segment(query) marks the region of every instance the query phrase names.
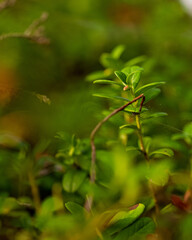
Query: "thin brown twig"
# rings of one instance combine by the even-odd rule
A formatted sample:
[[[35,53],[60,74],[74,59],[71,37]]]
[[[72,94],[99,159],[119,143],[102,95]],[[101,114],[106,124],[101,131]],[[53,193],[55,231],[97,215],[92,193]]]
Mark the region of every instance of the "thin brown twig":
[[[0,3],[0,12],[5,9],[9,7],[11,7],[15,4],[16,0],[4,0],[4,1]]]
[[[50,40],[44,35],[44,27],[41,25],[47,20],[48,16],[48,14],[49,13],[45,12],[41,14],[40,18],[33,21],[26,30],[22,33],[9,33],[0,35],[0,40],[4,40],[8,38],[23,38],[28,39],[39,44],[49,44]]]
[[[96,125],[96,126],[91,133],[90,137],[91,145],[91,164],[90,177],[90,181],[91,183],[95,183],[96,177],[96,172],[95,168],[96,160],[96,148],[94,140],[95,140],[95,136],[98,131],[104,123],[108,121],[110,118],[126,108],[128,106],[142,98],[139,111],[141,111],[145,98],[144,94],[142,94],[140,95],[124,105],[116,109],[112,112]],[[88,211],[90,211],[92,207],[93,199],[93,197],[92,196],[88,196],[85,203],[85,209]]]

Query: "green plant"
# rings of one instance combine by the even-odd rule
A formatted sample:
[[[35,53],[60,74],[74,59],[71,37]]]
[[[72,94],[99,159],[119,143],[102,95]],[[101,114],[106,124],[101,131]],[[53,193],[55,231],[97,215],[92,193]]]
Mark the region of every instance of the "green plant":
[[[101,236],[101,239],[127,239],[133,237],[134,233],[138,239],[140,233],[145,235],[154,231],[155,226],[153,222],[150,218],[137,218],[145,211],[146,212],[155,206],[156,211],[155,219],[160,213],[160,208],[156,196],[156,186],[164,186],[168,181],[171,168],[171,163],[168,159],[173,157],[173,151],[169,148],[158,148],[155,146],[152,147],[152,138],[144,136],[142,127],[151,124],[151,119],[168,115],[163,112],[156,112],[151,113],[145,106],[148,102],[156,97],[161,92],[157,87],[165,83],[163,82],[155,82],[142,85],[140,82],[142,73],[144,69],[138,66],[132,65],[141,62],[146,58],[142,57],[137,58],[125,63],[119,59],[124,49],[124,46],[119,46],[113,50],[111,54],[103,54],[101,57],[101,62],[106,69],[102,72],[97,72],[90,75],[87,79],[92,80],[94,84],[102,84],[110,86],[112,94],[108,94],[108,89],[105,85],[103,92],[98,94],[94,94],[94,96],[111,99],[112,111],[106,115],[104,119],[99,122],[90,134],[91,148],[90,185],[87,181],[88,173],[86,168],[86,174],[78,162],[78,160],[75,161],[74,155],[78,148],[78,143],[74,143],[74,139],[72,146],[67,153],[74,156],[72,161],[70,160],[70,166],[64,176],[63,183],[64,189],[68,192],[73,192],[78,191],[82,193],[80,189],[83,185],[87,186],[88,195],[84,206],[87,212],[93,211],[93,202],[96,209],[99,203],[96,189],[100,184],[97,177],[98,171],[98,154],[95,143],[97,131],[108,121],[114,116],[121,112],[123,113],[120,117],[120,122],[125,121],[123,125],[119,126],[120,130],[120,135],[124,135],[123,142],[127,152],[134,152],[134,154],[144,158],[146,162],[143,173],[144,177],[148,180],[148,186],[151,196],[146,203],[146,207],[142,204],[135,205],[131,211],[126,208],[118,208],[102,213],[102,225],[97,226],[98,236]],[[70,201],[66,206],[73,215],[80,211],[82,215],[81,207]],[[132,146],[127,137],[136,133],[138,140],[138,145]],[[110,79],[98,79],[98,75],[100,77],[108,76]],[[84,151],[86,156],[89,152]],[[120,105],[114,108],[114,105]],[[105,151],[100,154],[106,154]],[[82,159],[79,155],[78,159]],[[111,157],[108,154],[107,158]],[[109,166],[106,170],[109,171]],[[140,211],[140,206],[143,211]],[[82,151],[80,155],[84,153]]]

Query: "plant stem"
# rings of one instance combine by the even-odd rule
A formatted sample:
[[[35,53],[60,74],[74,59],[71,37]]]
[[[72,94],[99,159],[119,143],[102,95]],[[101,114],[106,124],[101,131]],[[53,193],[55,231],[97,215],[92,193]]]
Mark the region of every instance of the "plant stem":
[[[31,187],[32,197],[33,195],[34,206],[37,214],[39,212],[40,206],[40,201],[39,190],[34,177],[33,173],[31,171],[28,173],[29,183]]]
[[[150,164],[150,161],[149,156],[145,148],[143,138],[142,129],[140,121],[140,115],[136,115],[136,123],[138,132],[138,136],[140,145],[140,150],[141,150],[143,154],[145,159],[148,166],[149,168]],[[153,185],[149,180],[149,188],[150,190],[155,203],[155,205],[156,213],[159,214],[159,208],[156,197],[155,192],[155,190]]]
[[[91,183],[95,183],[96,177],[96,172],[95,168],[96,162],[96,148],[94,140],[95,140],[95,136],[98,131],[104,123],[108,121],[111,117],[122,111],[128,106],[142,98],[142,100],[140,106],[140,111],[141,111],[145,98],[146,97],[142,94],[140,95],[124,105],[116,109],[107,116],[102,120],[98,123],[91,133],[90,137],[91,145],[91,162],[90,177],[90,181]],[[92,196],[88,196],[84,206],[87,211],[91,211],[93,201],[93,197]]]

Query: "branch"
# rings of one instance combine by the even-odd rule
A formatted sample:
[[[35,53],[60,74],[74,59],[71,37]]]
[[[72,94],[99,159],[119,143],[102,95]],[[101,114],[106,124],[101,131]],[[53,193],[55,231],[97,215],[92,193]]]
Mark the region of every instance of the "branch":
[[[39,44],[49,44],[50,42],[50,41],[44,34],[44,27],[41,25],[47,20],[48,16],[48,13],[44,12],[45,13],[42,13],[39,19],[34,20],[26,30],[22,33],[11,33],[0,35],[0,40],[3,40],[9,38],[23,38],[31,40]]]
[[[95,183],[96,177],[96,172],[95,168],[96,160],[96,147],[94,142],[95,138],[95,136],[98,131],[104,123],[108,121],[111,117],[115,115],[126,108],[128,106],[140,99],[142,98],[139,111],[143,110],[142,109],[143,104],[145,99],[145,96],[142,94],[140,95],[124,105],[116,109],[112,112],[96,125],[96,126],[91,133],[90,137],[91,145],[91,151],[92,149],[91,158],[91,164],[90,177],[90,181],[91,183]],[[88,196],[85,205],[85,209],[88,211],[90,211],[92,206],[93,198],[92,196]]]
[[[11,7],[15,4],[16,0],[4,0],[4,1],[0,3],[0,12],[6,8]]]

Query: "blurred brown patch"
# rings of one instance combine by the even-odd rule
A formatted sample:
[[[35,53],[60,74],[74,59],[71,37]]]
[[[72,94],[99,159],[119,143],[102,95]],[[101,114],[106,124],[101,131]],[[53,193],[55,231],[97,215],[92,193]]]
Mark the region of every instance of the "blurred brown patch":
[[[1,67],[0,70],[0,106],[3,106],[9,103],[17,91],[17,82],[16,77],[14,73],[11,69]]]
[[[109,13],[110,17],[116,24],[124,26],[133,26],[133,27],[141,24],[145,15],[145,14],[144,10],[140,8],[135,6],[131,6],[127,4],[123,3],[119,4],[113,5],[113,7],[109,9]]]
[[[35,126],[35,124],[32,117],[26,113],[22,112],[14,112],[1,117],[0,122],[0,131],[4,134],[9,134],[10,136],[14,136],[22,140],[26,140],[31,142],[31,140],[35,139],[35,138],[37,134],[37,129]]]

